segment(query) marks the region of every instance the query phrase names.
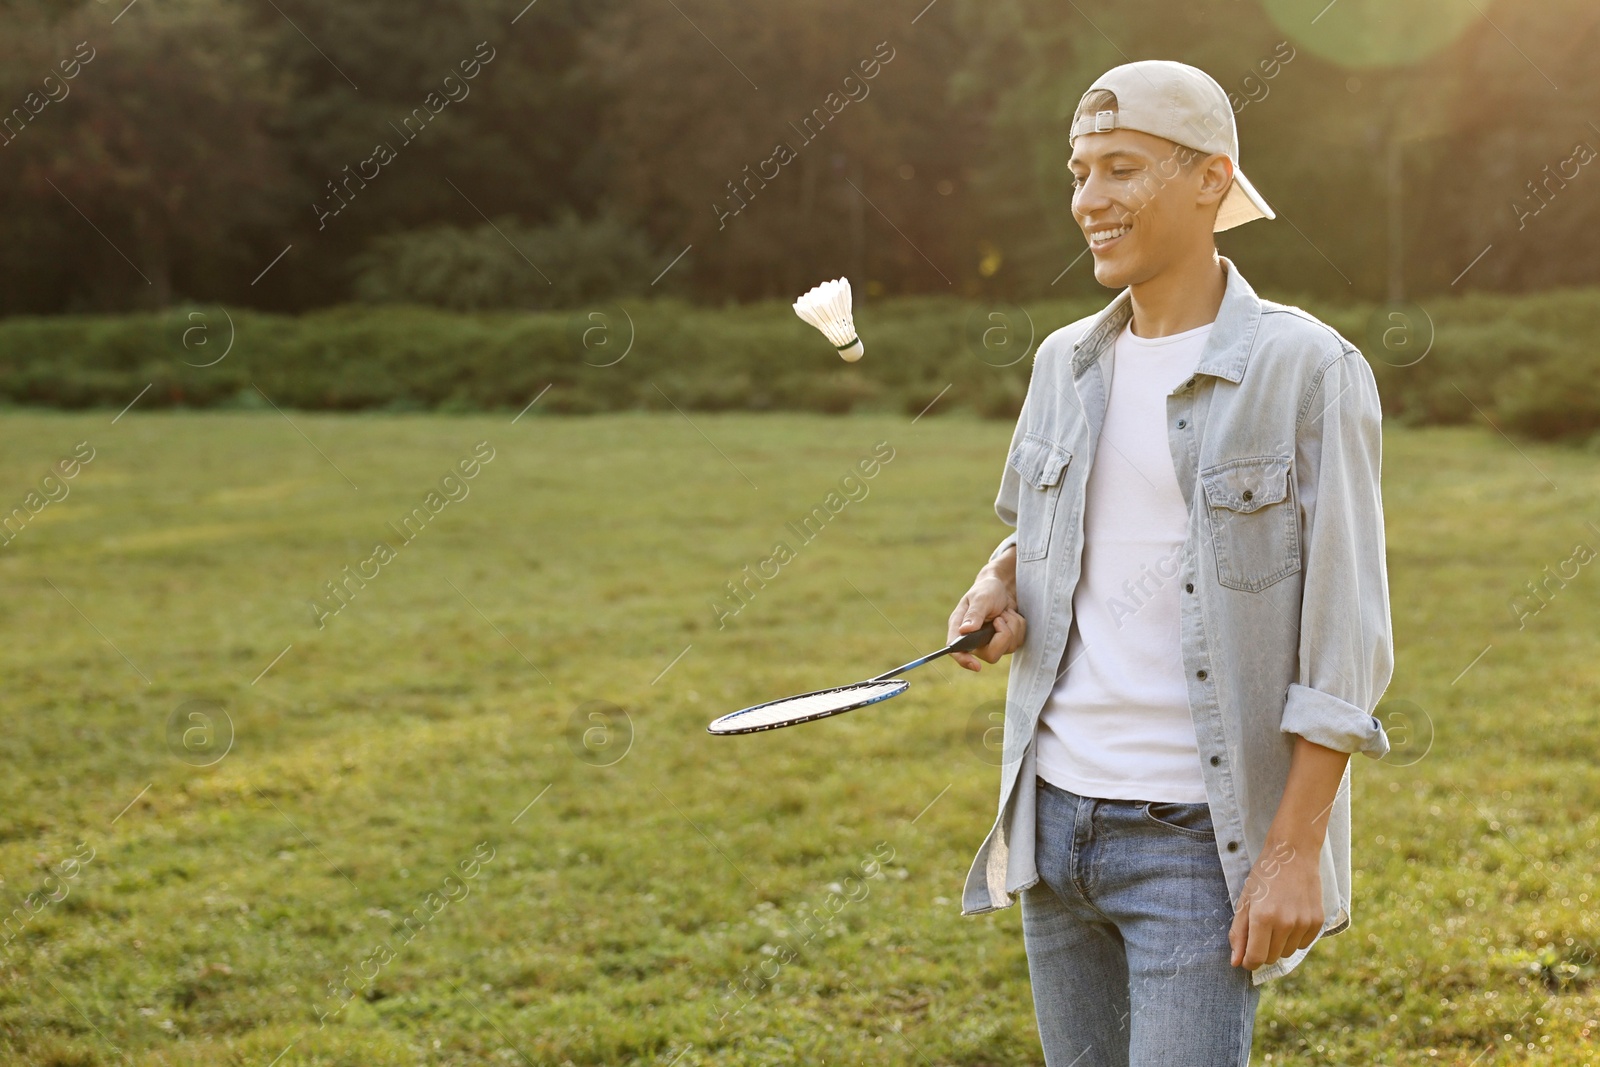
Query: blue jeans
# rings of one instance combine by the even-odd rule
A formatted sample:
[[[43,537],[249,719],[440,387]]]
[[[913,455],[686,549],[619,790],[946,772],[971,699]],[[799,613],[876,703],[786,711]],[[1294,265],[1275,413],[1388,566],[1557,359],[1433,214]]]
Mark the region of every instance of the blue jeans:
[[[1048,1067],[1247,1067],[1259,994],[1247,969],[1231,965],[1228,933],[1234,914],[1207,804],[1101,799],[1078,796],[1038,779],[1037,862],[1041,880],[1021,893],[1022,924],[1039,1030]]]

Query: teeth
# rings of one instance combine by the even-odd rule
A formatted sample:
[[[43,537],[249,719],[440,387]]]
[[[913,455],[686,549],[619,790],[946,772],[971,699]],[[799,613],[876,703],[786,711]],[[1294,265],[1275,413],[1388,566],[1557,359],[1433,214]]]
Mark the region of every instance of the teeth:
[[[1091,232],[1090,239],[1092,244],[1100,244],[1124,235],[1131,232],[1131,225],[1124,224],[1118,227],[1096,230]]]

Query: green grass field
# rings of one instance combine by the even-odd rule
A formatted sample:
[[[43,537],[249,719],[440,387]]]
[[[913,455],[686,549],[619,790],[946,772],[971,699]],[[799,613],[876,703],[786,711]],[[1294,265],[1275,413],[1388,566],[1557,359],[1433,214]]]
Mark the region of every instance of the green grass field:
[[[5,907],[0,1059],[15,1064],[1039,1064],[1018,908],[970,919],[958,915],[961,880],[994,815],[998,772],[980,737],[1005,672],[926,667],[903,699],[810,728],[731,739],[705,734],[710,717],[761,699],[869,675],[940,644],[946,614],[1003,530],[990,510],[1011,426],[961,417],[651,414],[556,418],[246,414],[142,414],[9,412],[0,426],[0,509],[21,506],[55,462],[86,440],[95,455],[0,551],[7,620],[0,869]],[[1596,1064],[1600,751],[1600,581],[1586,561],[1521,628],[1512,606],[1527,584],[1600,540],[1600,460],[1571,450],[1508,442],[1489,428],[1390,429],[1384,460],[1397,665],[1391,761],[1355,764],[1355,925],[1264,992],[1256,1064]],[[787,532],[882,440],[895,455],[808,545]],[[494,456],[405,542],[391,530],[485,440]],[[783,539],[794,557],[720,629],[713,603]],[[349,567],[373,576],[341,606],[325,588]]]

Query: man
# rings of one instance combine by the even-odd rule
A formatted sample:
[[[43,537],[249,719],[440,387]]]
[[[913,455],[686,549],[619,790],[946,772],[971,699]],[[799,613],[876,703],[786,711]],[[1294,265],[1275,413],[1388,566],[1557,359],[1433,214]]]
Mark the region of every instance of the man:
[[[1071,125],[1072,210],[1088,241],[1099,283],[1124,290],[1101,312],[1050,334],[1039,348],[995,507],[1013,527],[950,616],[950,640],[994,620],[997,636],[977,652],[952,657],[971,671],[1014,651],[1009,677],[999,814],[965,882],[963,914],[1006,908],[1018,892],[1041,1041],[1049,1067],[1247,1065],[1261,983],[1294,969],[1315,941],[1351,925],[1349,754],[1383,757],[1389,740],[1373,712],[1393,666],[1380,488],[1381,414],[1374,376],[1359,351],[1309,313],[1258,298],[1231,261],[1217,254],[1213,233],[1274,213],[1239,170],[1236,129],[1225,91],[1198,68],[1152,60],[1114,67],[1085,93]]]

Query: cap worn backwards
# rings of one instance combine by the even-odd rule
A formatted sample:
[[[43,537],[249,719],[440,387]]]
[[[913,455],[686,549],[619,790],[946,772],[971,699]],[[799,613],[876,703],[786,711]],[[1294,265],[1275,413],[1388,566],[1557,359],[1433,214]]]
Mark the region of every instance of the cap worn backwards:
[[[1146,60],[1116,66],[1097,79],[1081,99],[1068,137],[1071,141],[1084,134],[1128,129],[1151,134],[1205,154],[1226,154],[1233,164],[1233,182],[1219,207],[1214,232],[1226,230],[1257,218],[1275,218],[1275,213],[1239,167],[1238,137],[1232,106],[1221,86],[1205,72],[1187,64],[1164,60]]]

